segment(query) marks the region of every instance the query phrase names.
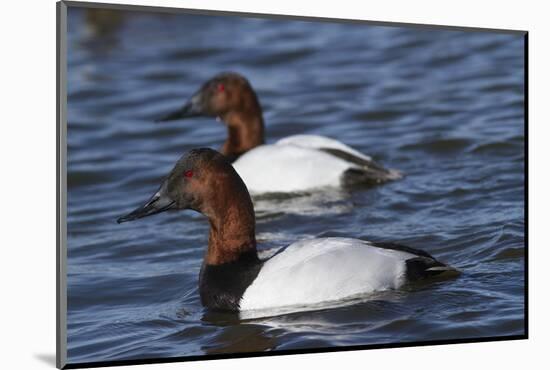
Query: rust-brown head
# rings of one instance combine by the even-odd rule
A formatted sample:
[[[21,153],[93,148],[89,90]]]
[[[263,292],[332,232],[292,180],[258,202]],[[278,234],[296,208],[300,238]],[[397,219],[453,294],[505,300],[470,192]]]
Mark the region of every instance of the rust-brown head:
[[[159,119],[158,122],[201,116],[217,117],[227,125],[228,136],[220,151],[232,161],[246,152],[264,143],[264,125],[262,111],[259,101],[252,87],[246,78],[236,73],[228,72],[219,74],[208,81],[179,109]]]
[[[239,209],[246,210],[254,221],[253,206],[248,192],[242,180],[225,157],[216,151],[208,148],[193,149],[178,161],[172,170],[162,183],[158,190],[145,204],[126,215],[117,219],[118,223],[134,220],[166,211],[178,209],[191,209],[204,214],[212,220],[223,218],[231,208],[233,204],[237,204]]]
[[[157,120],[160,122],[202,116],[218,117],[228,124],[231,114],[261,114],[261,109],[259,101],[252,87],[246,78],[239,74],[232,72],[225,72],[215,76],[203,84],[201,88],[185,103],[183,107]]]

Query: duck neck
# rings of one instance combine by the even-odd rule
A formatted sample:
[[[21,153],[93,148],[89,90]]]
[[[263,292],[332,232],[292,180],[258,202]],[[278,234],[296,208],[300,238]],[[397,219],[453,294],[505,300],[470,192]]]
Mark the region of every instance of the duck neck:
[[[220,265],[239,261],[243,257],[257,259],[255,232],[255,217],[252,203],[249,196],[245,197],[238,196],[230,197],[224,196],[220,194],[220,201],[217,207],[213,207],[207,214],[209,219],[210,227],[208,247],[205,258],[205,265]]]
[[[261,108],[258,106],[246,112],[231,112],[224,116],[223,119],[227,126],[228,130],[228,136],[222,148],[222,153],[228,157],[233,161],[246,152],[260,145],[264,144],[264,124],[262,116]]]

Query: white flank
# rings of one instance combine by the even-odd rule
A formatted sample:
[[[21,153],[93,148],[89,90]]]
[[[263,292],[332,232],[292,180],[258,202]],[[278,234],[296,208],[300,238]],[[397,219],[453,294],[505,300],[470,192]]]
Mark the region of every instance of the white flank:
[[[314,135],[291,135],[293,136],[286,137],[276,142],[276,145],[293,145],[306,148],[317,149],[327,148],[336,149],[349,153],[355,156],[369,161],[373,159],[369,156],[365,155],[349,146],[337,140],[330,138],[322,136]]]
[[[344,238],[320,238],[300,241],[292,244],[264,264],[257,277],[244,293],[240,303],[241,311],[252,310],[262,310],[280,307],[312,305],[324,302],[334,301],[366,293],[398,288],[405,282],[406,260],[414,256],[410,253],[374,247],[367,242],[358,239]]]
[[[341,159],[329,154],[318,150],[290,145],[277,145],[262,145],[251,150],[240,157],[233,165],[235,169],[241,177],[252,194],[274,192],[298,192],[321,187],[336,187],[340,185],[341,176],[345,170],[356,166]]]

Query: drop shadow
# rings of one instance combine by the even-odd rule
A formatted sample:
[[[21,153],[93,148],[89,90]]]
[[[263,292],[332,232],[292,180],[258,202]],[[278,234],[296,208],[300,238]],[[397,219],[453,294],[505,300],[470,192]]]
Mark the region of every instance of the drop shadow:
[[[56,366],[56,356],[55,354],[47,353],[44,353],[40,354],[34,354],[34,357],[44,363],[50,366],[55,368]]]

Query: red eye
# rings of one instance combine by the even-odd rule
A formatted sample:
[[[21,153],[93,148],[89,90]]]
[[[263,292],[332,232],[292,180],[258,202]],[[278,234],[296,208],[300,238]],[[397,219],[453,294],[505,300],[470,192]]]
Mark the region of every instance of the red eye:
[[[225,89],[224,85],[222,84],[218,84],[217,89],[218,92],[223,92]]]
[[[193,176],[193,172],[192,170],[188,170],[184,172],[184,177],[187,178],[191,178]]]

